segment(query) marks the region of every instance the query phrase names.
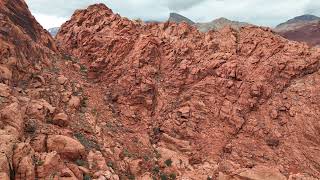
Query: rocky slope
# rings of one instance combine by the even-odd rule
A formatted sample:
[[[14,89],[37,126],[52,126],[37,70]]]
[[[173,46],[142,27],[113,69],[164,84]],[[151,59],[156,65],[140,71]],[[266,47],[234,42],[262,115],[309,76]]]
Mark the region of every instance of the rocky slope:
[[[179,14],[175,13],[170,13],[168,21],[171,22],[180,23],[185,22],[190,25],[194,25],[195,23],[191,20]]]
[[[319,163],[320,125],[319,118],[320,50],[298,43],[289,41],[275,34],[272,30],[255,27],[243,27],[238,31],[228,28],[213,32],[202,33],[185,23],[176,24],[170,22],[159,24],[145,24],[123,18],[113,12],[102,3],[75,12],[71,19],[62,26],[57,37],[58,46],[61,51],[76,57],[88,68],[88,78],[98,85],[90,91],[88,104],[95,107],[95,131],[85,133],[96,137],[103,157],[111,159],[110,164],[123,179],[159,179],[266,179],[317,179],[320,175]]]
[[[106,160],[102,157],[101,152],[88,149],[90,145],[96,145],[83,133],[92,130],[93,125],[83,121],[91,113],[84,113],[85,99],[84,81],[80,72],[80,65],[69,57],[59,55],[52,37],[39,25],[31,14],[24,0],[0,0],[0,121],[0,180],[7,180],[11,179],[20,180],[47,179],[88,179],[89,175],[98,178],[104,174],[108,174],[109,179],[119,179],[110,166],[106,166]]]

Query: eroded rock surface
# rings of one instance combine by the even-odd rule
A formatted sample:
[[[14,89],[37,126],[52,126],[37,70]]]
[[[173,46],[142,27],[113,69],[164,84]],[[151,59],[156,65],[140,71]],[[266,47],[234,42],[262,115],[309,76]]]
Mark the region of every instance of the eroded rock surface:
[[[78,71],[74,71],[67,69],[77,64],[76,62],[68,64],[68,58],[60,55],[57,51],[55,44],[48,32],[43,29],[30,13],[26,4],[23,0],[0,0],[0,180],[7,180],[11,179],[20,180],[47,179],[78,179],[89,178],[99,170],[92,169],[86,172],[79,171],[88,163],[80,163],[83,158],[86,162],[86,156],[89,152],[74,135],[83,131],[80,125],[80,104],[85,96],[82,87],[83,82]],[[85,136],[81,136],[84,144]],[[69,73],[74,73],[72,77]],[[69,105],[74,106],[69,109]]]
[[[287,40],[274,33],[271,29],[254,27],[243,27],[238,31],[227,28],[216,32],[200,33],[195,28],[184,23],[145,24],[120,17],[101,3],[75,12],[71,19],[62,26],[57,37],[59,49],[76,57],[89,68],[88,76],[104,88],[104,103],[110,107],[106,110],[114,120],[98,119],[99,127],[109,127],[101,133],[108,137],[110,132],[115,145],[109,145],[117,155],[117,143],[124,144],[129,148],[119,154],[119,158],[131,163],[133,159],[142,159],[143,149],[161,148],[163,152],[172,152],[172,159],[167,161],[169,167],[160,166],[155,175],[175,173],[178,177],[201,179],[218,177],[219,172],[230,174],[241,168],[251,168],[260,165],[276,167],[281,174],[280,178],[298,173],[306,173],[314,177],[319,177],[319,126],[319,70],[320,50]],[[139,170],[133,163],[134,171],[141,177],[146,177],[145,170]],[[222,168],[225,161],[233,161],[233,168]],[[177,157],[184,165],[177,165]],[[146,164],[142,161],[137,167],[142,167]],[[207,167],[216,167],[206,173]],[[136,145],[129,141],[136,138]],[[160,162],[156,160],[156,170]]]
[[[0,0],[0,179],[153,179],[197,179],[317,179],[319,175],[319,114],[320,110],[319,101],[320,78],[319,69],[320,53],[318,49],[283,39],[269,29],[247,27],[237,30],[227,29],[202,34],[188,24],[162,23],[144,23],[123,18],[101,4],[94,5],[85,10],[77,10],[71,19],[63,25],[57,37],[60,54],[49,34],[35,20],[22,0]]]

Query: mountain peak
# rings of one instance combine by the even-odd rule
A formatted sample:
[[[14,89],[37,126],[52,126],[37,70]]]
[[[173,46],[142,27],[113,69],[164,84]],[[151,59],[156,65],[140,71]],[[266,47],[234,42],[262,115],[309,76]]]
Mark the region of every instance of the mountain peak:
[[[82,13],[86,14],[88,12],[99,12],[103,13],[108,16],[113,14],[113,11],[108,7],[104,4],[102,3],[96,3],[98,4],[94,4],[89,6],[85,9],[79,9],[75,11],[73,15],[77,15]]]
[[[214,20],[215,21],[232,21],[224,17],[221,17]]]
[[[285,22],[280,24],[277,27],[276,25],[276,29],[278,28],[282,28],[289,25],[293,24],[302,23],[306,23],[314,21],[320,20],[320,17],[313,15],[309,14],[305,14],[305,15],[298,16],[291,19]]]
[[[194,22],[193,21],[189,19],[184,16],[177,13],[171,12],[170,15],[169,20],[167,21],[179,23],[183,22],[187,22],[185,23],[192,25],[196,23]]]
[[[112,11],[112,10],[108,8],[105,4],[101,3],[97,3],[97,4],[90,5],[87,9],[99,9],[108,10]]]
[[[295,20],[298,21],[296,20],[300,21],[298,20],[303,21],[310,21],[319,20],[320,18],[317,16],[310,14],[303,14],[305,15],[298,16],[292,19],[293,20],[288,20],[291,21]]]

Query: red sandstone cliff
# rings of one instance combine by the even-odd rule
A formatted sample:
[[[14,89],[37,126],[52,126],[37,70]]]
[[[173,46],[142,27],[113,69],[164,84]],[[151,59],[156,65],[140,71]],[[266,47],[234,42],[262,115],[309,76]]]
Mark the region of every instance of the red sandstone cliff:
[[[79,140],[81,129],[76,125],[81,122],[79,119],[80,103],[84,104],[82,85],[75,77],[80,74],[70,69],[73,65],[68,66],[68,62],[58,54],[55,44],[50,35],[39,25],[31,14],[26,4],[23,0],[0,0],[0,180],[7,180],[11,179],[20,180],[47,179],[82,179],[86,174],[91,173],[89,169],[78,167],[77,162],[81,162],[81,159],[95,159],[99,158],[99,154],[91,152],[91,156],[86,156],[89,152]],[[93,174],[101,169],[95,168]],[[73,76],[64,77],[73,72]],[[103,170],[108,170],[106,165]],[[69,70],[65,74],[65,68]],[[83,140],[85,136],[81,136]]]
[[[179,177],[202,179],[209,177],[224,179],[267,179],[268,174],[271,179],[281,179],[310,176],[320,177],[319,160],[319,85],[320,79],[319,68],[320,52],[305,45],[286,40],[268,29],[253,27],[243,27],[238,32],[227,28],[217,32],[201,33],[194,28],[186,24],[165,23],[161,24],[145,24],[120,17],[101,3],[76,12],[71,19],[62,26],[57,38],[59,49],[76,57],[89,68],[89,77],[105,91],[99,97],[104,97],[104,102],[108,107],[97,121],[99,127],[108,126],[102,133],[106,139],[100,142],[108,144],[115,152],[119,145],[126,147],[124,154],[115,157],[120,165],[122,161],[129,162],[131,173],[137,177],[149,177],[163,174],[175,173]],[[159,154],[159,158],[144,159],[145,155],[155,151]],[[151,165],[158,168],[156,174],[152,171]],[[170,158],[170,168],[164,165]]]
[[[0,55],[3,68],[9,68],[11,75],[10,80],[24,80],[29,77],[24,77],[33,74],[39,73],[40,68],[51,65],[50,59],[57,49],[56,48],[52,38],[36,21],[27,8],[27,6],[24,1],[18,0],[1,0],[0,3],[0,40]]]

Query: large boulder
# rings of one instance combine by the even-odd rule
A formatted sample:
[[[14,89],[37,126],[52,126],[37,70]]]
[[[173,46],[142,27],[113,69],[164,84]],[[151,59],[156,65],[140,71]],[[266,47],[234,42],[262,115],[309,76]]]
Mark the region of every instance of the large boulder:
[[[78,141],[72,138],[66,136],[58,135],[49,135],[47,141],[47,147],[49,152],[56,151],[61,157],[74,160],[81,157],[83,154],[84,156],[85,148],[85,147]]]

